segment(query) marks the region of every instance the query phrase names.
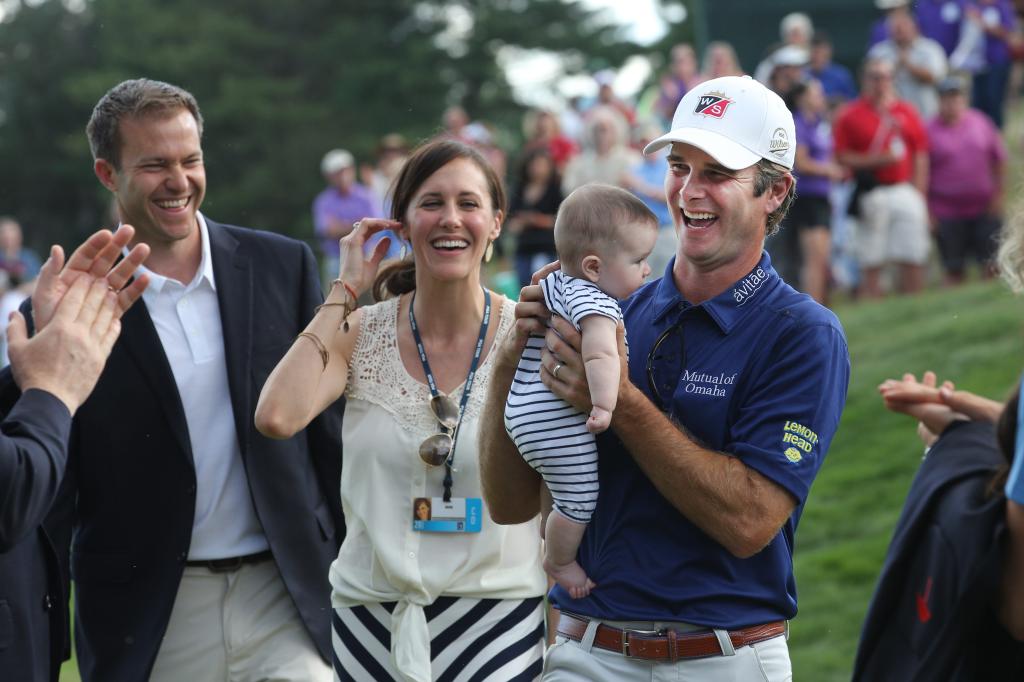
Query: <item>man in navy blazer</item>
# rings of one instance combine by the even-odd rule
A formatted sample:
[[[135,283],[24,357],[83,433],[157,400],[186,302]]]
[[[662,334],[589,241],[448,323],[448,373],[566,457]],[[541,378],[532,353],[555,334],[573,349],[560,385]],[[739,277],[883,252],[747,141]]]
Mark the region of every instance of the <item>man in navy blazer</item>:
[[[0,677],[11,682],[56,682],[66,643],[66,612],[60,606],[61,581],[53,548],[41,524],[59,488],[67,459],[67,443],[73,415],[95,385],[120,329],[118,320],[147,284],[142,276],[114,297],[107,290],[121,288],[149,250],[142,244],[113,270],[107,271],[133,234],[133,228],[123,225],[116,235],[100,230],[77,249],[63,270],[63,251],[56,245],[41,271],[33,296],[39,331],[29,340],[24,319],[16,312],[7,331],[11,365],[0,374],[4,418],[0,428]]]
[[[137,78],[114,86],[97,104],[87,128],[98,180],[114,194],[121,222],[132,224],[151,251],[145,270],[152,281],[140,304],[123,317],[123,332],[94,391],[74,418],[65,483],[49,520],[62,550],[70,546],[70,573],[76,589],[75,638],[80,669],[84,682],[239,679],[330,680],[330,600],[327,573],[345,531],[340,506],[340,403],[290,440],[273,441],[257,433],[252,417],[262,384],[322,300],[316,263],[307,245],[278,235],[217,223],[198,212],[207,187],[201,146],[202,118],[193,95],[166,83]]]

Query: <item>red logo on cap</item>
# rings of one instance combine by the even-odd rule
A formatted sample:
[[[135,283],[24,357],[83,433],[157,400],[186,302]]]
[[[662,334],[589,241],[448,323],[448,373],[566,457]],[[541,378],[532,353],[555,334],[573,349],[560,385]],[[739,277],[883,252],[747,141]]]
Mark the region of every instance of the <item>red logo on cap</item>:
[[[732,103],[723,93],[711,92],[700,97],[696,108],[695,113],[720,119],[723,118],[729,105]]]

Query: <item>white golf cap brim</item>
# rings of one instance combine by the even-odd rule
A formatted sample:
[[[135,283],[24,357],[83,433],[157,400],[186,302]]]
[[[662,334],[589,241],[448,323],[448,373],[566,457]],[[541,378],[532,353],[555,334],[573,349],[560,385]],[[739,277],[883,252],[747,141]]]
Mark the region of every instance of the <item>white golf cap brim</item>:
[[[696,128],[682,128],[677,130],[673,130],[649,143],[643,150],[644,155],[655,152],[674,143],[682,143],[691,145],[706,153],[721,165],[731,170],[740,170],[753,165],[761,159],[761,155],[750,150],[731,139],[714,131]]]

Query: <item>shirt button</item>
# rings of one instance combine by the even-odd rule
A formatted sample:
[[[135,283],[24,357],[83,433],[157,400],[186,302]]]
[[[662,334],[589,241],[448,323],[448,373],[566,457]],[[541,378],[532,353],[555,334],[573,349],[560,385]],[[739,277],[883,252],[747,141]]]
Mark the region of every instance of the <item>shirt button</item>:
[[[43,600],[43,607],[44,611],[49,611],[52,609],[53,605],[50,595],[46,594]]]
[[[410,559],[415,559],[416,555],[415,552],[409,552],[409,554],[408,555]]]

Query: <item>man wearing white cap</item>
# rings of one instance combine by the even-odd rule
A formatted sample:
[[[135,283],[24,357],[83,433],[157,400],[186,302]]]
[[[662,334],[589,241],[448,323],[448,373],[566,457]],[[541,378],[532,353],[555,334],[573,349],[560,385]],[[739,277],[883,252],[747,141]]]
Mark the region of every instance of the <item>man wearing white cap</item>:
[[[794,534],[808,491],[838,425],[848,383],[849,357],[842,329],[834,314],[780,280],[763,248],[765,236],[777,229],[794,193],[794,123],[781,98],[751,78],[727,77],[708,81],[690,91],[678,105],[670,132],[647,145],[646,154],[669,148],[665,188],[680,246],[662,278],[648,283],[622,304],[629,339],[628,372],[624,371],[612,428],[598,439],[601,495],[577,558],[596,585],[587,598],[575,600],[557,586],[550,597],[560,611],[556,642],[546,655],[545,680],[646,679],[670,675],[710,681],[744,679],[791,680],[792,673],[786,640],[787,623],[797,612],[792,560]],[[541,481],[511,447],[498,417],[482,424],[482,478],[491,517],[498,523],[516,523],[538,513]],[[550,322],[542,375],[554,392],[579,407],[586,404],[585,373],[577,334],[559,318],[547,314],[534,288],[526,287],[517,308],[519,344]],[[489,400],[495,403],[506,392],[520,347],[513,341],[500,351]]]
[[[314,228],[320,244],[323,261],[321,265],[325,282],[337,278],[339,263],[339,240],[350,232],[354,223],[363,217],[384,217],[382,209],[369,188],[357,182],[355,158],[346,149],[333,149],[326,153],[321,162],[321,172],[328,186],[318,194],[313,203]]]

